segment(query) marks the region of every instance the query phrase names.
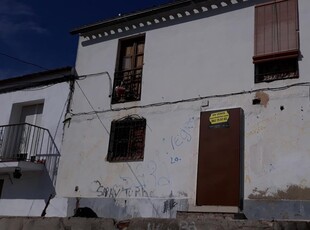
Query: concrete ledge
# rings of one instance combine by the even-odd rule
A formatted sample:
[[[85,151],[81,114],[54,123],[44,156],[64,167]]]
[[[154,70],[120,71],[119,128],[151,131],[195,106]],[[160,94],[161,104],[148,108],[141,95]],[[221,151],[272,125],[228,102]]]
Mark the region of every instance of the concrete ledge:
[[[30,217],[0,217],[0,229],[3,230],[100,230],[114,230],[118,229],[114,225],[114,219],[92,218],[53,218],[55,217],[50,218]]]
[[[128,230],[193,230],[218,229],[262,229],[267,230],[271,229],[275,230],[306,229],[310,229],[310,222],[304,221],[258,221],[240,220],[203,218],[198,214],[186,219],[167,219],[145,218],[136,218],[125,221],[117,225],[113,219],[95,218],[54,218],[26,217],[0,217],[0,229],[7,230],[76,230],[115,230],[119,229]]]
[[[310,220],[310,201],[302,200],[266,200],[260,199],[262,200],[244,200],[244,213],[248,219],[257,220]]]
[[[237,213],[239,212],[239,208],[238,207],[230,206],[191,206],[190,204],[188,211],[189,212],[203,212],[220,213]]]

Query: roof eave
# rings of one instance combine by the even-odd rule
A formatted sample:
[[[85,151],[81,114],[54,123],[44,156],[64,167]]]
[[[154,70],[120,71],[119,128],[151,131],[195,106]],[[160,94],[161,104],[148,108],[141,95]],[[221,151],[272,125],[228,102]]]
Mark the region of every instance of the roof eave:
[[[70,35],[81,34],[95,30],[102,28],[111,26],[125,22],[131,21],[137,19],[148,16],[156,15],[157,14],[168,11],[187,6],[193,3],[193,2],[197,2],[206,1],[204,0],[183,0],[175,2],[166,4],[160,6],[145,10],[130,14],[111,19],[96,23],[89,25],[83,26],[79,28],[75,29],[71,31],[70,30]]]
[[[66,82],[72,80],[76,78],[74,70],[72,67],[64,67],[62,68],[54,69],[46,71],[25,75],[7,79],[1,80],[0,81],[0,94],[15,91],[41,86],[60,83],[62,82]]]

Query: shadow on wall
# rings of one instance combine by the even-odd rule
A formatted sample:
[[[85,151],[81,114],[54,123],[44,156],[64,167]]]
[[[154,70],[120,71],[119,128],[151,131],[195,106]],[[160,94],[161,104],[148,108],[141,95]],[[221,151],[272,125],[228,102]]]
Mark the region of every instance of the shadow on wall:
[[[0,174],[0,178],[4,181],[1,195],[1,199],[43,199],[47,202],[48,199],[51,194],[55,194],[55,189],[47,171],[45,170],[43,171],[29,172],[25,172],[21,171],[21,176],[19,179],[13,177],[12,173],[4,175]]]

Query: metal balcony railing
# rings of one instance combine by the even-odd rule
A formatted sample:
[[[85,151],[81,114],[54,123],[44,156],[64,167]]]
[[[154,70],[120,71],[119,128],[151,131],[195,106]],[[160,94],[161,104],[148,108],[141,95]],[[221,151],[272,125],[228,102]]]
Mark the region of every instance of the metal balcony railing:
[[[125,70],[115,72],[114,80],[114,84],[112,98],[112,103],[119,103],[132,101],[136,101],[140,100],[141,94],[142,72],[142,68],[133,68],[135,69]]]
[[[26,161],[35,163],[40,164],[44,164],[54,185],[55,183],[60,154],[55,142],[48,129],[26,123],[16,124],[6,125],[0,126],[0,162],[15,161]]]

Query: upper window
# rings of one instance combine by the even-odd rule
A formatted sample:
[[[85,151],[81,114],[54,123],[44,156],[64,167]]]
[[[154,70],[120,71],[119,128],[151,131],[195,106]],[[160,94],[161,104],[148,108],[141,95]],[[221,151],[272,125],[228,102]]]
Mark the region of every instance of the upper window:
[[[146,125],[146,119],[134,116],[129,116],[119,120],[112,121],[111,126],[110,139],[109,144],[109,148],[107,158],[107,160],[111,162],[130,161],[139,161],[143,160],[144,154],[145,131]]]
[[[114,83],[112,99],[112,103],[119,103],[140,100],[141,92],[142,74],[144,54],[145,35],[142,35],[128,39],[120,40],[119,43],[119,51],[114,80]]]
[[[297,0],[275,0],[265,4],[259,5],[255,7],[255,44],[253,61],[255,65],[255,82],[264,82],[290,78],[296,78],[299,76],[298,69],[299,45],[298,9],[298,5]]]

